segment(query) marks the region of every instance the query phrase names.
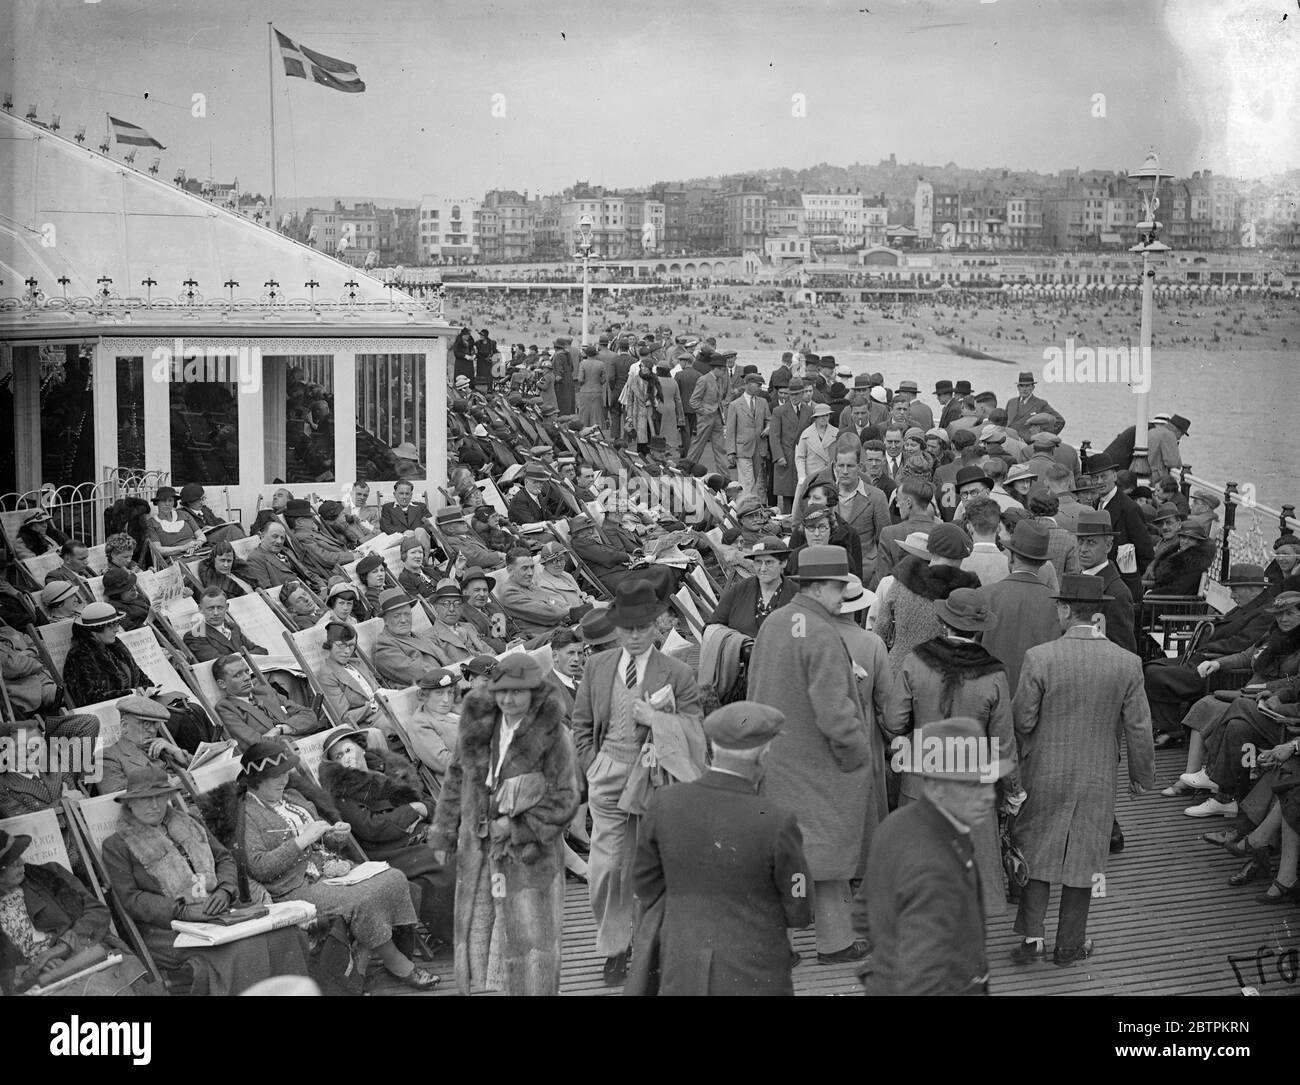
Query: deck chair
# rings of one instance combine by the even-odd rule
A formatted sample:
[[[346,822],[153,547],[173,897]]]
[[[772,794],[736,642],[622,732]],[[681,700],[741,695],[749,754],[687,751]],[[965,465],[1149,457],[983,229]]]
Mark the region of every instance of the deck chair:
[[[57,549],[53,549],[44,554],[21,559],[20,564],[37,589],[44,585],[46,576],[62,564],[62,559]]]
[[[1170,646],[1161,620],[1163,615],[1202,614],[1207,610],[1204,594],[1188,595],[1150,595],[1144,595],[1139,605],[1136,627],[1139,653],[1144,659],[1161,658]]]
[[[237,560],[241,561],[245,560],[252,551],[257,548],[260,541],[259,536],[253,535],[243,538],[229,540],[233,549]]]
[[[97,896],[107,902],[119,925],[119,933],[150,972],[156,982],[168,987],[168,982],[154,960],[139,930],[108,876],[102,857],[102,843],[115,833],[121,821],[124,809],[114,795],[88,799],[65,795],[64,805],[71,830],[85,850],[87,859],[86,869]]]
[[[96,602],[106,602],[107,598],[104,591],[104,575],[99,575],[87,580],[86,583],[90,590]]]
[[[28,631],[51,669],[51,673],[61,685],[65,662],[70,650],[74,619],[64,619],[57,622],[31,627]]]
[[[229,615],[238,625],[247,639],[267,650],[268,655],[260,657],[262,670],[286,670],[297,674],[298,668],[292,656],[283,651],[283,633],[286,629],[286,623],[260,592],[255,595],[249,595],[229,600]]]
[[[88,548],[87,566],[100,577],[107,571],[108,563],[105,544],[99,544]]]
[[[375,643],[379,635],[383,632],[384,623],[382,618],[375,618],[364,622],[358,623],[355,627],[358,649],[365,657],[365,661],[370,665],[370,657],[373,653]]]
[[[429,767],[420,760],[403,721],[411,716],[417,709],[418,687],[411,686],[401,690],[380,690],[378,696],[382,715],[416,770],[431,797],[436,801],[440,792],[440,784],[437,777]]]
[[[30,550],[21,540],[19,533],[23,525],[37,509],[32,508],[24,508],[8,511],[0,512],[0,539],[14,564],[33,556]]]
[[[130,652],[137,665],[154,683],[166,691],[182,693],[189,697],[192,693],[167,655],[154,630],[147,625],[139,629],[119,632],[118,639]]]

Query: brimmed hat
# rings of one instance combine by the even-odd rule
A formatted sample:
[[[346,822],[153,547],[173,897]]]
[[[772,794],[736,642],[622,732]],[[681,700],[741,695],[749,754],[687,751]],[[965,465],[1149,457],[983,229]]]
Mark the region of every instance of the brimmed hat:
[[[801,393],[807,386],[802,378],[794,377],[790,379],[787,389],[791,393]]]
[[[241,777],[249,783],[253,784],[291,772],[295,766],[295,757],[285,743],[277,740],[262,740],[254,743],[247,748],[241,757]]]
[[[392,453],[395,458],[414,462],[418,462],[419,458],[419,454],[417,449],[413,443],[409,442],[403,442],[392,449]]]
[[[1184,437],[1188,434],[1190,427],[1190,421],[1182,415],[1174,414],[1169,417],[1168,422],[1180,431]]]
[[[440,526],[447,523],[457,522],[462,520],[464,513],[463,508],[459,505],[447,505],[437,510],[435,516],[435,523]]]
[[[305,499],[298,499],[296,498],[289,501],[286,505],[283,514],[286,520],[295,518],[312,517],[313,511],[310,502]]]
[[[875,593],[865,589],[861,579],[855,575],[851,576],[841,601],[838,614],[852,614],[865,610],[872,605],[876,597]]]
[[[586,612],[579,621],[579,627],[584,643],[596,647],[609,643],[617,639],[617,631],[611,619],[610,607],[602,607]]]
[[[365,578],[374,570],[381,567],[385,564],[382,558],[378,554],[370,553],[359,560],[356,569],[357,578],[364,583]]]
[[[1096,484],[1091,475],[1082,473],[1076,477],[1074,486],[1070,487],[1069,493],[1089,493],[1096,489]]]
[[[1224,586],[1229,587],[1239,586],[1244,587],[1254,586],[1265,587],[1269,584],[1262,566],[1250,563],[1232,564],[1229,576],[1224,582]]]
[[[954,478],[954,485],[958,491],[966,485],[977,482],[985,484],[991,488],[994,484],[992,479],[986,474],[982,468],[976,465],[969,465],[959,469]]]
[[[111,597],[123,595],[135,587],[137,582],[136,576],[132,573],[117,567],[107,569],[103,577],[103,591],[106,596]]]
[[[1172,519],[1175,520],[1182,519],[1178,506],[1171,502],[1167,502],[1159,505],[1154,511],[1152,521],[1157,523]]]
[[[1037,479],[1040,471],[1026,463],[1012,465],[1003,480],[1004,486],[1027,479]]]
[[[127,803],[131,801],[174,793],[180,790],[179,785],[172,782],[164,768],[154,765],[127,769],[124,791],[114,797],[118,803]]]
[[[1017,385],[1020,386],[1028,384],[1036,384],[1036,379],[1034,375],[1031,371],[1022,371],[1018,377]]]
[[[937,757],[923,756],[908,769],[911,773],[926,779],[945,780],[960,782],[993,784],[981,770],[982,758],[971,753],[979,749],[981,743],[990,743],[990,759],[986,766],[994,770],[998,779],[1008,775],[1015,768],[1009,758],[1000,756],[995,764],[991,762],[992,744],[999,740],[989,738],[982,724],[970,717],[953,717],[948,719],[933,721],[917,727],[913,737],[913,747],[925,751],[932,748],[943,752]]]
[[[898,541],[898,546],[906,553],[927,561],[930,555],[927,547],[928,533],[920,531],[915,531],[910,533],[903,539]]]
[[[938,617],[949,626],[968,632],[974,632],[992,629],[998,624],[998,615],[991,610],[988,597],[982,589],[959,588],[952,591],[947,598],[936,601],[934,605]]]
[[[523,475],[525,479],[538,480],[543,481],[549,479],[550,475],[546,468],[540,464],[536,463],[530,463],[524,468]]]
[[[1183,524],[1178,532],[1178,536],[1204,541],[1209,538],[1209,526],[1203,521],[1192,519]]]
[[[495,692],[507,690],[531,690],[540,687],[544,682],[544,675],[541,666],[533,657],[521,652],[515,652],[504,657],[498,665],[487,687],[488,692]]]
[[[853,382],[853,388],[856,390],[868,390],[871,386],[870,374],[863,373],[855,376]]]
[[[748,384],[754,384],[760,386],[763,384],[763,378],[761,374],[755,372],[746,374],[743,379],[743,383]]]
[[[577,532],[594,526],[592,519],[586,514],[579,514],[569,518],[566,522],[570,535]]]
[[[983,426],[978,435],[980,441],[984,443],[1004,443],[1006,439],[1006,434],[1001,428],[995,425],[990,424]]]
[[[970,396],[973,392],[972,386],[969,380],[957,380],[954,387],[955,394],[963,396]]]
[[[914,394],[919,394],[919,389],[916,380],[906,380],[900,381],[896,390],[898,392],[908,392]]]
[[[904,433],[904,440],[911,439],[916,439],[921,445],[925,443],[926,432],[923,428],[916,426],[911,426],[906,429]]]
[[[1113,460],[1104,452],[1100,452],[1093,454],[1088,454],[1085,466],[1088,473],[1094,475],[1098,474],[1104,471],[1116,469]]]
[[[337,574],[329,579],[326,596],[327,601],[331,601],[336,597],[343,594],[351,593],[355,600],[358,594],[357,586],[344,576]]]
[[[431,602],[450,598],[459,599],[463,598],[463,593],[459,584],[453,578],[444,578],[437,583],[434,593],[431,597]]]
[[[1199,500],[1206,504],[1211,509],[1217,509],[1221,503],[1220,497],[1208,491],[1197,491],[1189,495],[1189,501],[1194,500]]]
[[[802,582],[822,580],[835,580],[846,584],[850,583],[850,575],[847,551],[841,546],[824,545],[826,546],[806,546],[798,553],[796,579]]]
[[[342,502],[334,500],[325,500],[320,503],[318,510],[318,514],[322,520],[328,522],[333,520],[343,512],[343,506]]]
[[[482,580],[491,585],[493,582],[492,578],[480,567],[476,566],[469,566],[462,574],[460,578],[460,582],[462,589],[466,588],[468,584],[476,580]]]
[[[811,414],[811,418],[825,417],[831,415],[831,409],[828,403],[816,403],[813,407]]]
[[[562,559],[567,558],[567,550],[560,542],[552,541],[545,544],[542,548],[538,556],[541,563],[546,564],[558,558]]]
[[[1300,606],[1300,591],[1286,591],[1277,595],[1271,604],[1266,608],[1269,613],[1277,614],[1295,607]]]
[[[1110,536],[1117,534],[1113,528],[1109,513],[1103,511],[1089,510],[1085,509],[1078,514],[1075,533],[1077,537],[1099,536],[1103,535]]]
[[[703,721],[704,730],[714,746],[724,749],[741,750],[757,748],[772,740],[781,730],[785,722],[785,715],[779,710],[768,705],[751,701],[735,701],[709,714]]]
[[[637,628],[651,623],[666,609],[649,580],[639,579],[625,580],[618,585],[610,614],[613,624],[619,628]]]
[[[425,690],[439,690],[455,688],[462,676],[458,671],[448,668],[439,667],[430,669],[421,674],[416,683],[419,688]]]
[[[790,554],[790,548],[776,536],[763,536],[743,552],[747,557],[764,556],[780,557]]]
[[[477,655],[461,664],[464,673],[467,677],[471,675],[479,676],[493,674],[498,661],[493,655]]]
[[[78,588],[72,582],[63,580],[55,580],[46,583],[39,593],[39,599],[42,606],[47,609],[57,606],[60,602],[78,594]]]
[[[192,482],[184,485],[180,491],[180,502],[183,504],[190,504],[203,499],[204,495],[204,490],[202,486],[197,483]]]
[[[24,526],[39,523],[48,523],[52,521],[50,514],[45,509],[37,509],[30,514],[24,521]]]
[[[941,523],[934,526],[928,535],[926,546],[930,555],[948,559],[963,559],[972,553],[973,544],[969,536],[957,525],[950,523]]]
[[[115,706],[122,717],[132,717],[159,722],[165,722],[169,720],[170,714],[168,709],[147,697],[137,694],[133,694],[119,700]]]
[[[155,495],[152,499],[152,503],[157,504],[165,500],[176,501],[176,492],[174,488],[170,486],[163,486],[158,489]]]
[[[1101,577],[1083,574],[1063,574],[1057,593],[1052,597],[1063,602],[1081,602],[1098,603],[1112,601],[1113,597],[1104,594],[1104,582]]]
[[[767,511],[768,507],[761,498],[752,495],[745,498],[739,505],[736,510],[737,518],[742,518],[754,512]]]
[[[873,401],[883,404],[888,402],[888,394],[884,387],[877,384],[873,384],[870,389],[869,396]]]
[[[0,870],[4,870],[15,862],[23,853],[30,844],[32,839],[30,836],[21,834],[11,834],[0,828]]]
[[[386,589],[380,594],[378,602],[378,609],[380,616],[385,616],[390,612],[401,608],[410,609],[416,601],[408,596],[401,587]]]
[[[1046,527],[1031,520],[1023,520],[1016,524],[1011,541],[1005,547],[1012,553],[1029,560],[1044,561],[1048,558],[1050,543],[1050,533]]]
[[[113,624],[120,623],[124,615],[111,604],[106,602],[96,602],[90,604],[83,609],[79,616],[74,619],[74,624],[89,629],[104,628]]]
[[[953,392],[953,382],[945,379],[936,381],[934,392],[935,395],[945,394]]]

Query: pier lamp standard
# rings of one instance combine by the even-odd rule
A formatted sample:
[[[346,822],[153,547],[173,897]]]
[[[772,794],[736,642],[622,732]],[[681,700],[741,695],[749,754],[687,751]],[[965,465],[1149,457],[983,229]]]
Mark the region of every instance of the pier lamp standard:
[[[1155,271],[1153,255],[1170,251],[1168,246],[1156,239],[1162,225],[1156,218],[1159,207],[1158,191],[1162,180],[1171,178],[1172,174],[1162,170],[1156,153],[1152,151],[1146,158],[1141,168],[1128,175],[1128,181],[1137,188],[1143,199],[1143,220],[1137,224],[1139,243],[1129,250],[1142,255],[1141,312],[1140,339],[1141,360],[1147,377],[1147,388],[1151,386],[1152,368],[1152,324]],[[1148,392],[1136,392],[1135,441],[1131,470],[1137,478],[1149,479],[1150,473],[1148,458]]]
[[[589,302],[590,296],[589,267],[593,246],[593,218],[585,213],[580,219],[577,232],[578,236],[577,252],[574,258],[582,260],[583,279],[581,340],[583,347],[589,344]]]

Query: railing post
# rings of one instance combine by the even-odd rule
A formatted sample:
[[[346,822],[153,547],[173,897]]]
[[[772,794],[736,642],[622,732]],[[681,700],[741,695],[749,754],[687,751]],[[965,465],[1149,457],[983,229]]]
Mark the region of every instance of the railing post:
[[[1295,519],[1295,505],[1291,504],[1284,504],[1281,508],[1281,514],[1279,520],[1279,534],[1284,535],[1292,532],[1287,521]]]
[[[1222,539],[1220,583],[1226,582],[1230,575],[1231,559],[1231,549],[1230,536],[1235,527],[1236,503],[1236,494],[1238,486],[1237,482],[1227,482],[1223,495],[1224,507],[1224,522]]]
[[[1179,480],[1180,492],[1184,498],[1188,498],[1190,494],[1190,482],[1187,480],[1191,470],[1189,465],[1184,465],[1179,472]]]

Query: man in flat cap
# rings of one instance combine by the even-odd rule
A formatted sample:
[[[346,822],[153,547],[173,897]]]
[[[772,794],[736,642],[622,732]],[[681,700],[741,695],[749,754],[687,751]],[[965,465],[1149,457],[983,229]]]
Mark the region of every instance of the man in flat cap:
[[[699,779],[661,789],[651,797],[640,831],[633,873],[635,892],[644,910],[636,939],[638,950],[624,995],[649,994],[657,955],[659,995],[793,995],[788,928],[808,927],[812,920],[807,868],[799,826],[792,811],[757,794],[770,746],[786,721],[781,711],[756,702],[738,701],[717,710],[703,721],[714,750],[710,769]],[[658,926],[658,954],[653,953],[651,929]]]

